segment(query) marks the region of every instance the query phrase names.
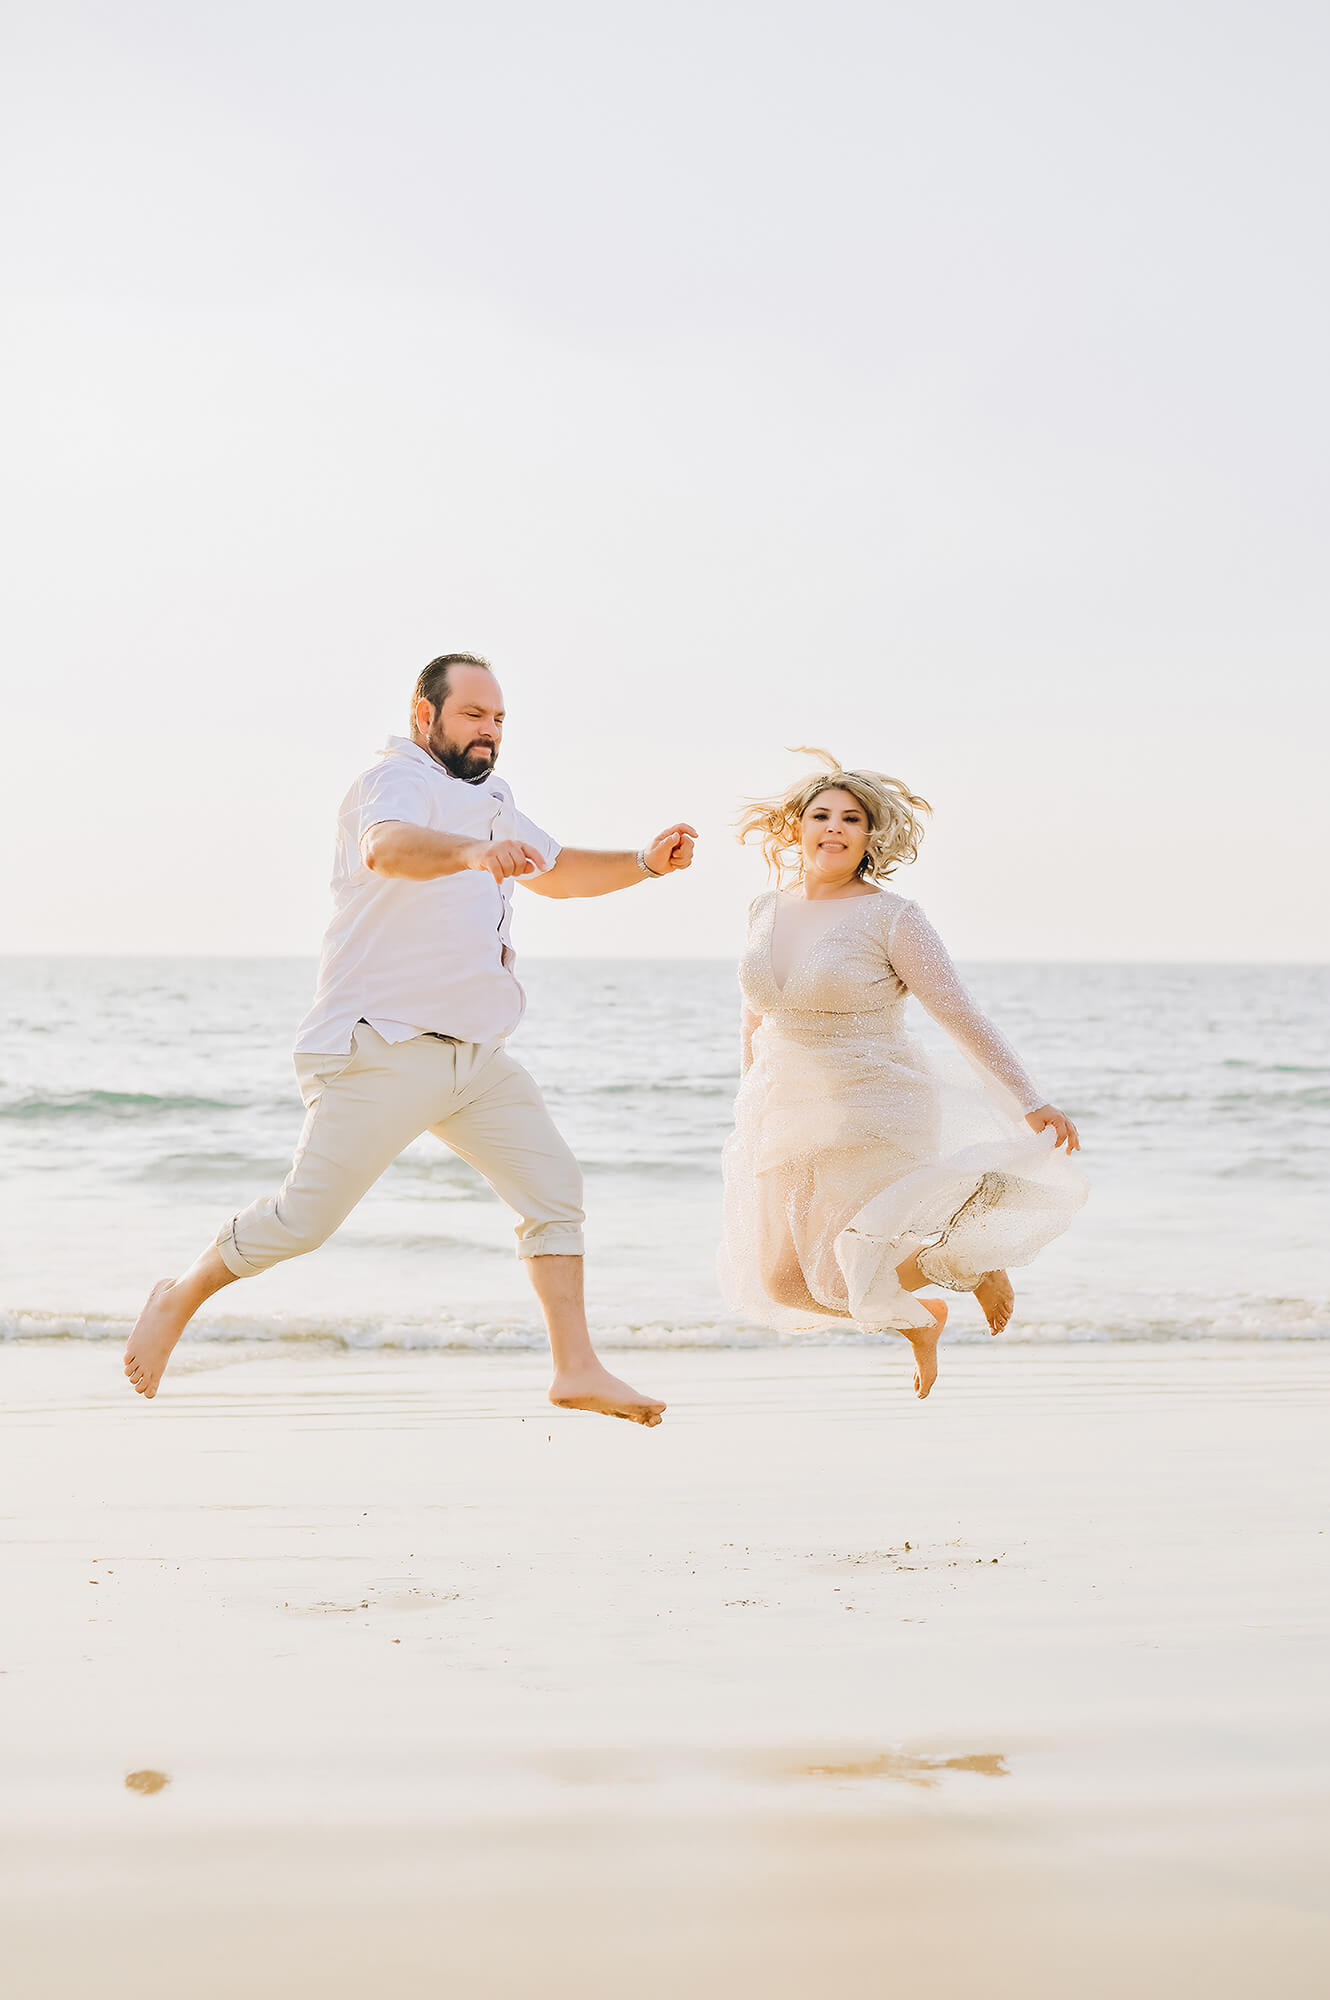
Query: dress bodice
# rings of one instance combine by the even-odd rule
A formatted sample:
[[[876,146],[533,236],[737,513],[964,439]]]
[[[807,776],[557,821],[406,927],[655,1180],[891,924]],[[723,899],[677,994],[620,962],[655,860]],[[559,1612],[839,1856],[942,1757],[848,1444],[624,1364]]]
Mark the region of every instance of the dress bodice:
[[[904,1002],[911,992],[954,1040],[1017,1098],[1023,1112],[1041,1106],[1045,1098],[1010,1046],[968,994],[943,943],[916,902],[887,890],[837,901],[841,915],[808,929],[806,947],[795,952],[783,983],[778,984],[771,959],[775,925],[785,902],[804,902],[774,890],[759,896],[751,906],[748,937],[739,966],[739,982],[747,1007],[782,1034],[806,1044],[899,1041],[905,1033]]]
[[[884,892],[809,906],[801,899],[772,891],[758,898],[752,908],[747,945],[739,966],[740,985],[751,1011],[793,1024],[798,1017],[809,1017],[808,1027],[825,1015],[877,1016],[880,1031],[898,1032],[906,989],[891,964],[888,948],[893,919],[906,900]],[[778,921],[791,922],[790,957],[784,980],[778,981],[772,955]]]

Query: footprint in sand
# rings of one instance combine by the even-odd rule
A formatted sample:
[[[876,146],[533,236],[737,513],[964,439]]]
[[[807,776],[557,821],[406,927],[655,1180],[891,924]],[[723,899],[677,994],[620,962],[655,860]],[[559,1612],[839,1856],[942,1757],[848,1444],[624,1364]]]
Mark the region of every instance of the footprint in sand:
[[[150,1796],[160,1792],[171,1782],[167,1773],[151,1769],[140,1769],[127,1774],[124,1780],[124,1787],[142,1796]]]
[[[395,1612],[424,1609],[436,1605],[458,1601],[461,1595],[459,1591],[436,1591],[408,1584],[404,1588],[400,1585],[371,1585],[366,1599],[350,1601],[321,1600],[303,1603],[284,1599],[282,1608],[301,1616],[320,1616],[371,1609]]]
[[[955,1771],[967,1772],[990,1778],[1010,1776],[1005,1757],[994,1753],[981,1753],[945,1758],[935,1758],[898,1752],[888,1753],[857,1761],[810,1764],[800,1767],[800,1775],[837,1779],[885,1778],[927,1789],[933,1788],[940,1782],[937,1774]]]

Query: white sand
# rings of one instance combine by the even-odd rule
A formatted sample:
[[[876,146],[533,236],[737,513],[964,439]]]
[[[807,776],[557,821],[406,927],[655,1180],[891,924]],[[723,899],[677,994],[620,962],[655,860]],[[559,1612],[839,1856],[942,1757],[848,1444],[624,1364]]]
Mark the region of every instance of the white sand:
[[[624,1372],[672,1400],[659,1431],[548,1411],[536,1358],[185,1350],[153,1406],[127,1392],[111,1348],[66,1343],[0,1350],[5,1554],[0,1692],[0,1928],[12,1990],[25,1996],[436,1995],[1070,1995],[1321,1995],[1330,1983],[1330,1933],[1321,1874],[1330,1826],[1330,1726],[1326,1698],[1329,1353],[1310,1345],[946,1349],[942,1385],[925,1407],[909,1394],[906,1350],[816,1348],[620,1357]],[[140,1770],[169,1778],[155,1793],[125,1788]]]

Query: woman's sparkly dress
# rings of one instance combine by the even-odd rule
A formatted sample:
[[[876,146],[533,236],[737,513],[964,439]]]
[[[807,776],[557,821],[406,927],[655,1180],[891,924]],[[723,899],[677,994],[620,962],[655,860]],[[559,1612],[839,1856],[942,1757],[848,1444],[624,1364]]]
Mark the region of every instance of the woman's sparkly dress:
[[[729,1306],[764,1324],[789,1328],[849,1320],[861,1327],[904,1330],[933,1324],[922,1304],[899,1286],[895,1268],[914,1250],[930,1282],[965,1291],[989,1270],[1023,1266],[1066,1227],[1086,1197],[1086,1179],[1048,1132],[1033,1134],[1023,1115],[1047,1101],[1008,1044],[970,999],[941,941],[916,903],[889,891],[813,903],[772,890],[754,901],[739,977],[747,1007],[761,1017],[724,1154],[725,1220],[720,1279]],[[912,992],[970,1061],[951,1072],[906,1031],[905,1001]],[[778,984],[772,941],[779,922],[788,972]]]

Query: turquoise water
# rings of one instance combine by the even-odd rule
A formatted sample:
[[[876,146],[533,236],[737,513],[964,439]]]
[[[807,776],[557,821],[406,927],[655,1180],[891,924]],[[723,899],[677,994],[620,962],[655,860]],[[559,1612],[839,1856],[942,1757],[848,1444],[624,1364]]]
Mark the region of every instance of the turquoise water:
[[[1093,1195],[1071,1232],[1018,1281],[1018,1322],[1005,1339],[1330,1335],[1330,966],[980,965],[966,969],[971,986],[1082,1133]],[[0,1201],[0,1335],[120,1335],[154,1278],[184,1266],[234,1211],[281,1181],[302,1120],[288,1050],[313,985],[311,960],[28,959],[0,960]],[[712,1277],[719,1216],[719,1158],[737,1075],[737,1002],[732,967],[718,961],[523,961],[529,1013],[514,1041],[587,1171],[590,1312],[602,1336],[622,1345],[747,1345],[777,1338],[724,1312]],[[512,1252],[512,1218],[471,1170],[427,1138],[410,1149],[322,1251],[224,1293],[197,1321],[197,1338],[312,1336],[365,1345],[524,1345],[541,1339],[532,1299]],[[953,1314],[957,1336],[984,1337],[967,1300]]]

